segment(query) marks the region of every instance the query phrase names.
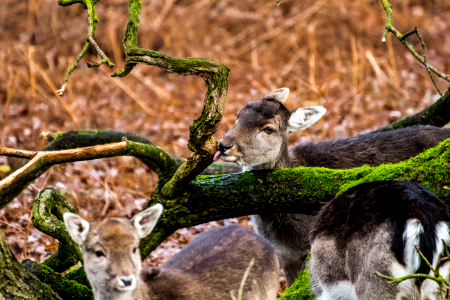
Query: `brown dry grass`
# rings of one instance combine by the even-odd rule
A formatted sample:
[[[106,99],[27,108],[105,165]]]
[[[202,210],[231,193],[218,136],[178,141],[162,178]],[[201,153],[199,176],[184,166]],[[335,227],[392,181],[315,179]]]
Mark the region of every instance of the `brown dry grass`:
[[[387,45],[380,43],[386,14],[377,0],[305,1],[284,0],[279,9],[269,0],[216,1],[208,0],[145,0],[143,4],[139,42],[140,46],[178,57],[197,56],[218,60],[228,65],[231,70],[226,111],[216,137],[221,138],[234,122],[236,110],[269,90],[288,86],[292,91],[286,106],[293,108],[301,106],[322,105],[328,109],[325,118],[308,130],[289,136],[290,145],[303,141],[340,138],[372,130],[419,111],[437,99],[437,94],[425,70],[398,41],[389,39]],[[79,4],[64,8],[57,5],[57,0],[39,0],[27,1],[1,0],[0,9],[0,145],[31,150],[42,148],[46,142],[39,139],[40,131],[65,131],[73,129],[112,129],[139,133],[166,149],[182,157],[187,157],[188,126],[200,114],[205,88],[201,79],[170,74],[149,66],[138,66],[125,79],[113,79],[107,76],[124,65],[121,41],[127,15],[126,0],[102,0],[96,7],[99,19],[96,40],[105,53],[116,65],[112,71],[103,65],[100,70],[86,68],[86,62],[100,60],[92,48],[73,74],[64,97],[58,97],[52,92],[59,88],[66,71],[80,51],[87,32],[86,11]],[[128,214],[141,207],[155,186],[157,177],[134,158],[120,158],[83,162],[54,167],[0,212],[0,229],[19,259],[30,257],[41,261],[55,251],[56,244],[53,239],[39,233],[30,223],[31,203],[38,189],[53,185],[73,203],[80,213],[91,220],[110,212]],[[450,2],[443,0],[397,0],[392,2],[394,9],[394,26],[403,33],[418,27],[428,46],[428,61],[442,72],[450,73],[450,21]],[[147,259],[148,264],[160,264],[177,251],[197,233],[222,224],[213,223],[178,232]],[[137,104],[142,98],[151,109],[144,110]],[[446,90],[447,82],[437,79],[440,90]],[[419,42],[411,36],[412,42],[420,52]],[[14,162],[0,156],[0,164]],[[246,225],[246,217],[238,220]]]

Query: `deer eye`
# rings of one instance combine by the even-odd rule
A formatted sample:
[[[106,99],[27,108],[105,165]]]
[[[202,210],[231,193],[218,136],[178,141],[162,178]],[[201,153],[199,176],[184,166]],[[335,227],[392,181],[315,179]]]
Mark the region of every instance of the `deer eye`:
[[[136,246],[133,250],[133,253],[136,253],[137,249],[137,248]]]
[[[95,251],[96,256],[99,257],[105,256],[105,254],[101,251]]]
[[[272,134],[274,132],[276,132],[274,131],[276,130],[271,127],[265,127],[264,130],[267,134]]]

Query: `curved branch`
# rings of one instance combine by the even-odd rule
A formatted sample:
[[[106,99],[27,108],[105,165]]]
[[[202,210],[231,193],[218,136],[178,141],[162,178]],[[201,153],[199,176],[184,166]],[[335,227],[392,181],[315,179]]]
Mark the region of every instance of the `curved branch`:
[[[54,165],[69,162],[118,156],[129,155],[150,160],[161,170],[159,174],[160,182],[164,183],[168,181],[177,170],[177,163],[169,154],[162,149],[156,146],[143,144],[129,141],[124,141],[119,143],[67,150],[57,151],[48,151],[36,152],[36,155],[23,167],[7,177],[0,182],[0,209],[7,205],[11,201],[24,189],[33,181]],[[4,147],[0,147],[0,153],[14,152],[14,149],[9,149]]]
[[[86,131],[76,131],[60,132],[53,134],[46,132],[45,135],[47,136],[51,135],[51,142],[41,150],[45,151],[50,151],[71,149],[120,142],[124,137],[129,141],[156,146],[154,143],[138,134],[125,132],[113,131],[105,131],[90,130]],[[201,174],[206,175],[213,175],[235,173],[242,171],[242,167],[235,164],[222,163],[215,163],[208,166]],[[154,163],[147,159],[143,158],[138,158],[152,170],[159,174],[159,168]],[[170,153],[170,154],[176,161],[178,166],[180,166],[186,161],[182,159]],[[25,157],[21,155],[22,150],[16,150],[18,156],[26,158],[30,158],[28,152],[32,154],[32,151],[26,151]]]
[[[42,232],[56,239],[60,242],[57,252],[42,263],[57,272],[61,272],[65,271],[80,261],[83,262],[82,247],[73,241],[64,225],[63,216],[64,212],[76,212],[72,205],[68,202],[66,198],[61,195],[53,188],[47,188],[38,193],[33,203],[32,216],[32,222],[34,226]],[[57,219],[53,218],[52,214],[56,216]]]
[[[141,0],[128,0],[128,6],[129,14],[123,40],[124,51],[126,55],[126,63],[124,68],[114,73],[112,77],[122,77],[127,75],[137,63],[156,66],[167,71],[183,75],[196,75],[202,77],[206,83],[207,89],[202,114],[190,127],[190,133],[188,145],[189,149],[193,152],[189,157],[185,163],[183,163],[174,175],[165,185],[158,189],[165,197],[173,198],[184,192],[187,184],[203,171],[206,167],[212,163],[213,156],[217,149],[217,141],[213,135],[216,131],[221,120],[227,95],[229,70],[227,66],[222,63],[208,59],[200,58],[175,58],[150,50],[138,48],[137,42],[140,23],[141,7]]]

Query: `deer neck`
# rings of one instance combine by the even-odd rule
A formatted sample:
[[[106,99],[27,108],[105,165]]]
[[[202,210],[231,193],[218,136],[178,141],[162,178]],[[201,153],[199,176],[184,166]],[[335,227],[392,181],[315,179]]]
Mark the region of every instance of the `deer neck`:
[[[282,145],[279,154],[275,160],[270,162],[254,166],[248,166],[244,167],[244,171],[258,170],[271,169],[282,169],[291,167],[291,162],[289,158],[287,142],[286,140]]]

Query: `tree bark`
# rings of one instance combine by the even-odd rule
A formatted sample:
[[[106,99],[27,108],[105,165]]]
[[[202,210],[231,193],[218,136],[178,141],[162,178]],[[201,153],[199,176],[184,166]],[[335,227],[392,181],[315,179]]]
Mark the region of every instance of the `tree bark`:
[[[7,245],[1,234],[0,235],[0,299],[11,299],[20,300],[24,299],[61,300],[61,298],[47,285],[43,283],[34,275],[26,271],[24,267],[19,263]]]

